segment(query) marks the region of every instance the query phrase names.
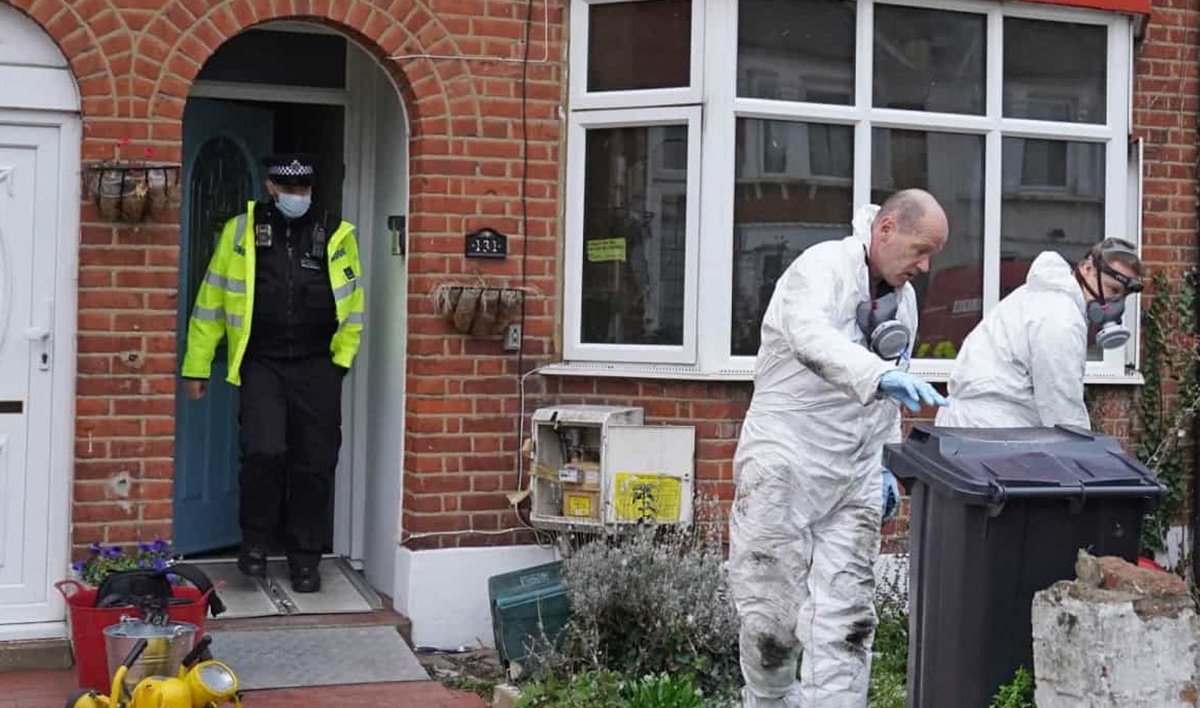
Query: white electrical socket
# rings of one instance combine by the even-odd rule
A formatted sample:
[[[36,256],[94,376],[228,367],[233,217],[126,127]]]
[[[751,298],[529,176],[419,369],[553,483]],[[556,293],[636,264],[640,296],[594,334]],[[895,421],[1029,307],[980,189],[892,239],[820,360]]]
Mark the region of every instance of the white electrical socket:
[[[504,335],[504,343],[503,347],[504,351],[518,351],[521,347],[521,326],[518,324],[511,324],[506,327]]]

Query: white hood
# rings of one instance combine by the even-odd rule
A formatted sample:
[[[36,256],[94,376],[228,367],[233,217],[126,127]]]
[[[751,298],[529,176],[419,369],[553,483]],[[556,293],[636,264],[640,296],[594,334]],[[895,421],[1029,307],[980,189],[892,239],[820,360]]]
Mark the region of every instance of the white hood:
[[[1073,268],[1065,258],[1057,252],[1047,251],[1039,254],[1030,267],[1026,280],[1030,290],[1039,291],[1055,291],[1064,292],[1072,296],[1079,306],[1081,312],[1085,311],[1086,305],[1081,288],[1075,276]]]
[[[1084,295],[1069,262],[1056,252],[1041,252],[1031,266],[1024,284],[998,303],[966,338],[950,375],[948,386],[952,404],[939,410],[934,424],[945,427],[1039,427],[1063,424],[1090,429],[1089,413],[1083,399],[1087,357],[1087,326]]]
[[[872,240],[871,227],[875,218],[880,210],[880,206],[872,204],[868,204],[859,208],[854,215],[852,221],[852,227],[854,235],[869,249]]]

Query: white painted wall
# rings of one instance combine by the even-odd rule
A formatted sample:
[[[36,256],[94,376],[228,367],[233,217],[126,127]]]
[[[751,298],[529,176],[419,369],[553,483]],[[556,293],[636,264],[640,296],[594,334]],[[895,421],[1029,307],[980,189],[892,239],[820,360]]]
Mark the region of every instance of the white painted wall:
[[[1146,600],[1147,596],[1081,588],[1081,584],[1063,582],[1035,595],[1032,607],[1032,627],[1037,707],[1042,708],[1090,708],[1094,706],[1120,706],[1124,708],[1194,708],[1199,675],[1197,667],[1200,626],[1192,606],[1179,608],[1168,599],[1152,600],[1145,610],[1134,602]],[[1153,610],[1155,602],[1177,609]]]
[[[415,551],[397,546],[395,565],[395,586],[394,609],[411,620],[413,645],[455,650],[464,647],[480,646],[493,647],[494,643],[487,585],[489,577],[558,560],[556,549],[534,545],[466,548]],[[907,593],[908,556],[900,554],[882,554],[875,568],[881,589],[895,582]]]
[[[446,649],[455,649],[466,646],[481,646],[492,647],[494,643],[487,586],[488,577],[557,560],[555,549],[536,546],[503,546],[413,551],[399,546],[396,557],[395,609],[412,621],[412,638],[414,645]]]
[[[399,542],[399,523],[402,494],[403,449],[405,418],[406,313],[407,273],[406,257],[393,252],[396,238],[387,228],[387,216],[407,214],[408,194],[408,123],[399,94],[382,69],[374,71],[374,195],[370,235],[360,235],[360,247],[370,251],[370,269],[367,273],[366,340],[367,411],[364,570],[369,583],[387,594],[394,594],[395,560]]]

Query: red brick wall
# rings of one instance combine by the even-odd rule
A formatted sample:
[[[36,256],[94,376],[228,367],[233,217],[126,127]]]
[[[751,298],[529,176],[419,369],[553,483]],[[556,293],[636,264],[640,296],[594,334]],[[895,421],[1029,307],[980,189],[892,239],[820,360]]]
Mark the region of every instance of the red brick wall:
[[[514,63],[385,59],[393,54],[480,54],[519,57],[526,3],[518,0],[17,0],[11,2],[45,28],[68,56],[82,94],[85,161],[111,157],[114,140],[130,138],[127,156],[152,145],[158,159],[179,160],[182,111],[192,78],[225,38],[268,19],[299,18],[335,25],[380,59],[401,87],[412,128],[411,164],[408,401],[402,526],[413,548],[525,541],[523,533],[470,534],[518,526],[503,493],[516,487],[518,373],[557,356],[562,149],[558,107],[564,100],[564,0],[549,0],[550,47],[541,41],[542,0],[534,1],[531,58],[550,57],[528,66],[528,259],[521,254],[521,65]],[[171,514],[178,224],[175,213],[137,228],[111,226],[86,202],[82,210],[74,543],[169,537]],[[1145,40],[1138,48],[1135,128],[1146,141],[1145,256],[1152,267],[1180,270],[1196,261],[1197,9],[1186,0],[1155,0]],[[745,384],[532,377],[524,412],[546,402],[572,400],[643,405],[650,423],[690,423],[699,429],[697,464],[701,492],[727,499],[732,495],[730,462],[751,386]],[[435,313],[428,294],[439,282],[473,280],[477,269],[490,283],[528,286],[524,359],[502,352],[498,339],[479,340],[455,335]],[[485,223],[510,234],[510,258],[504,261],[463,261],[461,234]],[[1097,391],[1104,430],[1128,438],[1130,388]]]
[[[1153,12],[1141,43],[1136,47],[1134,133],[1145,141],[1143,257],[1151,273],[1162,268],[1177,276],[1197,264],[1197,124],[1200,101],[1200,8],[1187,0],[1153,0]],[[732,498],[731,460],[743,416],[752,391],[751,384],[719,384],[574,378],[547,382],[548,401],[644,405],[647,422],[697,425],[698,447],[696,461],[700,492],[726,501]],[[1132,410],[1135,388],[1128,386],[1093,386],[1089,387],[1094,426],[1128,444],[1136,430]],[[906,510],[885,529],[885,549],[903,550],[907,526]],[[906,428],[917,421],[933,422],[906,415]]]
[[[44,27],[70,61],[82,97],[85,161],[112,157],[114,141],[130,139],[122,155],[140,157],[149,146],[159,160],[180,160],[182,112],[191,83],[204,62],[226,38],[266,20],[289,18],[321,22],[338,28],[379,59],[401,87],[411,125],[410,346],[405,529],[418,532],[460,526],[468,516],[477,529],[497,527],[501,472],[514,467],[515,362],[499,355],[499,342],[473,343],[447,333],[447,328],[433,313],[428,291],[445,280],[473,278],[476,267],[494,284],[521,284],[520,260],[463,263],[462,234],[485,222],[513,236],[512,249],[521,249],[521,64],[505,62],[386,58],[398,54],[439,54],[520,57],[526,5],[522,0],[18,0],[10,3]],[[142,541],[170,536],[176,363],[175,342],[179,244],[178,213],[165,214],[140,227],[116,227],[102,220],[85,198],[82,209],[73,543]],[[564,14],[561,0],[532,3],[532,60],[549,53],[550,61],[528,66],[528,286],[552,295],[557,234],[560,134],[557,112],[561,94]],[[530,304],[526,322],[527,352],[548,352],[553,332],[552,310],[541,299]],[[542,38],[541,21],[547,6],[550,14],[549,48]]]

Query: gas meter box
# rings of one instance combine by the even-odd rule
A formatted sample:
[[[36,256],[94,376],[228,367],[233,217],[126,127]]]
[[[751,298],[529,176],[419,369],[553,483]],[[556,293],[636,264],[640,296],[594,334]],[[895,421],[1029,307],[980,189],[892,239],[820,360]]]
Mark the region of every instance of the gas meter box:
[[[595,530],[616,525],[644,522],[664,524],[687,523],[691,520],[694,471],[695,429],[689,426],[645,426],[641,408],[586,405],[564,405],[538,409],[533,416],[530,485],[532,525],[555,530]]]
[[[966,429],[917,425],[904,443],[884,447],[884,465],[906,484],[910,497],[908,706],[987,706],[999,686],[1010,681],[1018,667],[1033,669],[1031,615],[1032,595],[1060,580],[1073,579],[1078,550],[1137,561],[1142,521],[1166,492],[1150,470],[1125,453],[1116,439],[1073,427]]]

